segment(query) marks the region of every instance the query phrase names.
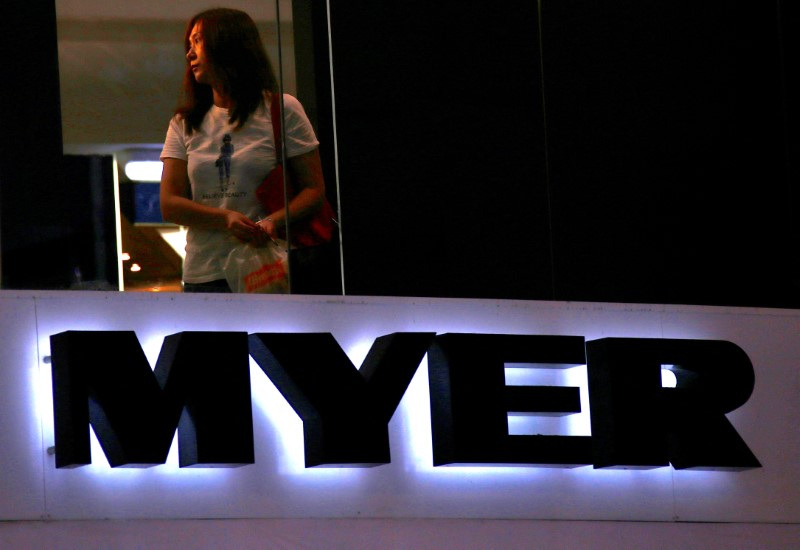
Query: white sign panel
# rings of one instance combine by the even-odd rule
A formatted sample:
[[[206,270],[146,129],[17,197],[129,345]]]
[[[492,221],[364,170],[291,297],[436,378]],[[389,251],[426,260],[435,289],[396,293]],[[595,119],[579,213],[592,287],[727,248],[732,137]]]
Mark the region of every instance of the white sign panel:
[[[800,482],[800,343],[797,336],[800,313],[793,311],[667,306],[393,298],[345,298],[3,291],[0,295],[0,470],[0,519],[189,518],[411,518],[496,518],[753,522],[797,522],[800,518],[800,501],[796,488]],[[330,333],[355,366],[360,366],[377,337],[399,332],[575,336],[590,342],[604,338],[679,339],[732,342],[749,356],[755,375],[753,394],[726,418],[762,466],[735,470],[685,470],[667,466],[644,468],[547,467],[494,464],[435,466],[429,382],[429,353],[422,359],[389,423],[390,463],[369,467],[306,467],[303,423],[291,405],[254,359],[250,359],[254,463],[230,468],[179,468],[176,435],[165,464],[142,468],[112,468],[93,434],[90,465],[56,469],[53,402],[51,337],[67,331],[133,331],[153,369],[166,336],[189,331],[264,333]],[[577,387],[581,412],[557,416],[509,415],[510,435],[593,436],[586,364],[557,369],[534,369],[507,363],[505,384]],[[677,383],[665,376],[665,386]]]

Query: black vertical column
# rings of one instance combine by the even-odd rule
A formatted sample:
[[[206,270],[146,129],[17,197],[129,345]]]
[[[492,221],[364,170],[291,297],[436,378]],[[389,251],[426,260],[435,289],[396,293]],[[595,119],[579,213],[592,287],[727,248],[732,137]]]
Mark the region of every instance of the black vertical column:
[[[3,288],[30,289],[91,288],[114,289],[118,283],[112,165],[110,158],[63,158],[56,13],[53,0],[32,2],[5,0],[0,8],[0,36],[6,53],[0,60],[0,71],[6,76],[0,91],[0,266]]]
[[[0,60],[0,70],[5,76],[0,92],[0,222],[0,254],[3,288],[57,288],[67,286],[70,282],[68,203],[65,196],[61,173],[62,151],[58,61],[55,6],[53,1],[28,2],[21,0],[5,0],[0,9],[0,31],[4,54]]]
[[[336,206],[335,173],[335,157],[331,76],[328,42],[328,27],[326,2],[322,0],[293,0],[292,5],[292,19],[294,34],[295,64],[298,97],[314,127],[320,141],[320,153],[323,163],[323,171],[326,183],[328,199]]]
[[[783,105],[785,106],[784,131],[786,141],[787,161],[787,185],[791,198],[792,217],[791,215],[793,242],[800,243],[800,54],[800,40],[798,40],[798,29],[800,29],[800,5],[790,0],[777,0],[780,18],[779,27],[781,49],[783,96]],[[790,254],[793,261],[789,268],[793,291],[800,292],[800,254]]]

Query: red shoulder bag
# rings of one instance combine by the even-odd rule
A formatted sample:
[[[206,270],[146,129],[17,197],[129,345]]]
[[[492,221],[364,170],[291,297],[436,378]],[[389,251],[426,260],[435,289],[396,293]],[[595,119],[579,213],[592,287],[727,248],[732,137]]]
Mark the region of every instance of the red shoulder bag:
[[[290,201],[296,194],[292,180],[290,171],[286,171],[285,179],[282,158],[282,133],[281,126],[282,122],[279,102],[279,98],[273,94],[270,107],[277,161],[275,168],[270,172],[256,190],[256,196],[262,206],[268,213],[275,212],[285,207],[285,197],[288,196]],[[292,245],[299,247],[306,247],[320,245],[330,241],[334,230],[335,214],[327,198],[323,196],[323,205],[313,214],[309,217],[292,221],[289,230],[289,237]],[[284,178],[286,185],[286,192],[284,195]]]

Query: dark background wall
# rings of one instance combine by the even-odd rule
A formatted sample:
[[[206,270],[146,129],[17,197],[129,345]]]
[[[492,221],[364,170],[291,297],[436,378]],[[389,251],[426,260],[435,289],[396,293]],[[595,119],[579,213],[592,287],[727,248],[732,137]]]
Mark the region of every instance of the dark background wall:
[[[780,2],[672,1],[454,2],[330,0],[334,92],[331,96],[325,1],[295,0],[296,26],[305,19],[305,33],[296,28],[298,68],[298,94],[317,120],[323,143],[333,144],[333,111],[326,107],[334,98],[341,200],[346,294],[754,305],[793,307],[800,305],[797,270],[797,7]],[[4,84],[0,117],[4,130],[0,167],[0,250],[4,288],[55,288],[68,286],[74,255],[45,260],[44,252],[70,241],[69,198],[63,197],[54,8],[15,0],[3,3],[2,36],[10,55],[0,62],[10,79]],[[333,181],[333,153],[325,150],[327,181]],[[39,148],[14,148],[15,137]]]
[[[662,2],[617,0],[589,5],[585,2],[545,2],[542,16],[550,162],[549,175],[553,198],[556,298],[563,299],[774,305],[797,302],[797,235],[792,223],[798,208],[791,189],[798,181],[789,179],[786,144],[786,93],[783,87],[777,4],[773,2],[750,3],[720,0]]]
[[[372,2],[350,0],[331,2],[331,27],[345,248],[347,293],[782,306],[798,306],[797,216],[796,57],[790,43],[797,29],[796,8],[773,2],[750,3],[722,0],[660,2],[651,0],[507,2]]]
[[[345,285],[349,294],[371,294],[491,297],[550,297],[551,273],[545,146],[537,17],[535,3],[373,2],[358,0],[334,3],[330,8],[344,241]]]

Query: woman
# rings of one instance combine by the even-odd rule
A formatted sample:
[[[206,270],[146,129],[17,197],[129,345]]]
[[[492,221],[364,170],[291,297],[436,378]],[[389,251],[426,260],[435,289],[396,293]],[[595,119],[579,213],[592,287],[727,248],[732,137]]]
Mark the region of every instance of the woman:
[[[286,222],[286,211],[264,212],[255,195],[256,188],[277,163],[269,105],[271,101],[278,101],[276,80],[255,24],[247,14],[238,10],[219,8],[201,12],[189,21],[185,35],[186,69],[183,86],[184,101],[170,122],[161,158],[163,162],[160,197],[162,214],[165,220],[188,227],[183,277],[185,292],[230,292],[222,266],[231,249],[242,241],[261,247],[281,232]],[[316,136],[300,103],[290,95],[284,95],[284,145],[297,193],[289,203],[288,212],[291,220],[307,218],[322,206],[325,192]]]

